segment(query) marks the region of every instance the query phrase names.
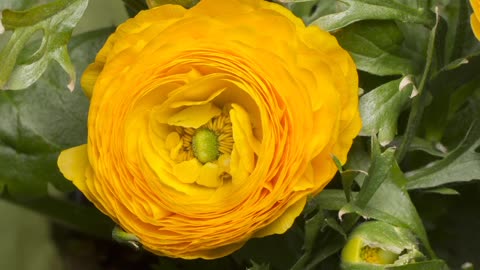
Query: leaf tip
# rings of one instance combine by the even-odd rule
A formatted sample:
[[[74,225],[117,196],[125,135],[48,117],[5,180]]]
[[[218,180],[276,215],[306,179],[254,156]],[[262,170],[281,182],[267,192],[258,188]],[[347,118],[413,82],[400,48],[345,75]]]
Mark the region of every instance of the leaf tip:
[[[408,85],[410,85],[414,86],[414,82],[412,76],[410,75],[405,76],[400,82],[399,85],[399,91],[403,91]]]
[[[446,152],[447,154],[448,150],[442,143],[439,142],[435,144],[435,148],[441,152],[445,154]]]
[[[362,96],[365,92],[364,89],[360,88],[359,87],[358,96]]]
[[[72,92],[73,92],[75,88],[75,82],[72,78],[67,86],[71,93]]]
[[[470,262],[465,262],[465,263],[461,265],[461,269],[464,270],[473,270],[474,268],[473,269],[473,264]]]
[[[416,87],[415,86],[410,96],[410,98],[413,98],[419,94],[419,93]]]

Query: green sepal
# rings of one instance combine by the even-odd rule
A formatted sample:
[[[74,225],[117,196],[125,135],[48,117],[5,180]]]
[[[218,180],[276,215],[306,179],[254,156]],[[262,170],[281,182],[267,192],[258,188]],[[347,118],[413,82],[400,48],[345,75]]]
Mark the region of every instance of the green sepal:
[[[112,238],[117,242],[122,244],[126,244],[136,249],[136,250],[140,249],[141,245],[140,240],[136,235],[123,231],[119,226],[115,226],[113,230],[112,231]]]

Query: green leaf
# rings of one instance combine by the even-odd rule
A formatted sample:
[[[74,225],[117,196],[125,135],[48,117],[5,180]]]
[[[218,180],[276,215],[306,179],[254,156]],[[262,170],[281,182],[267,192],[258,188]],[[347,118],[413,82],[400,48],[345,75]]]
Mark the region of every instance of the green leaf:
[[[326,189],[322,191],[318,194],[318,195],[311,199],[311,202],[318,206],[320,209],[329,210],[335,210],[337,211],[341,209],[347,202],[344,191],[339,189]],[[356,192],[352,192],[352,197],[354,198],[357,194]]]
[[[426,193],[431,193],[443,195],[460,195],[460,193],[454,189],[445,187],[439,187],[435,188],[429,189],[422,191]]]
[[[336,12],[336,0],[313,0],[295,1],[291,1],[277,0],[276,2],[283,4],[293,12],[297,16],[301,18],[305,23],[307,25],[322,16],[334,13]]]
[[[255,238],[251,239],[239,250],[232,254],[232,256],[237,263],[243,263],[250,265],[250,261],[269,263],[270,269],[287,269],[292,266],[301,254],[301,250],[303,242],[303,233],[298,225],[295,223],[285,234],[279,235],[273,235],[262,238]],[[220,267],[216,268],[211,266],[205,269],[230,269],[232,268]],[[194,270],[198,268],[190,268]]]
[[[406,188],[410,189],[429,188],[449,183],[470,181],[474,179],[480,179],[480,153],[476,152],[476,148],[480,146],[480,121],[476,120],[473,124],[466,137],[460,145],[443,159],[429,164],[423,168],[407,173],[408,181]]]
[[[145,0],[121,0],[123,1],[128,14],[129,14],[130,17],[134,17],[138,12],[148,9],[148,7]]]
[[[409,147],[408,151],[422,151],[436,157],[445,157],[447,149],[444,145],[438,142],[436,143],[422,138],[416,137],[414,137]],[[391,144],[395,146],[401,145],[400,144],[403,139],[403,136],[397,136],[392,142]]]
[[[392,21],[362,21],[348,26],[339,31],[335,34],[340,44],[344,49],[348,50],[353,58],[358,69],[373,74],[382,76],[389,75],[405,75],[414,73],[414,67],[410,59],[402,57],[400,53],[401,45],[403,41],[403,35],[396,24]]]
[[[432,256],[433,252],[428,241],[426,233],[421,220],[405,188],[407,181],[397,164],[394,157],[394,150],[390,148],[383,153],[374,157],[372,164],[369,170],[369,175],[365,180],[360,191],[354,200],[342,208],[338,214],[341,216],[346,213],[354,212],[367,218],[371,218],[383,221],[399,227],[407,228],[416,234],[423,243]]]
[[[440,13],[446,22],[448,28],[445,39],[441,41],[445,52],[444,58],[446,62],[451,62],[455,59],[461,59],[480,50],[480,44],[474,36],[470,24],[470,17],[471,11],[469,10],[470,6],[468,1],[448,1],[447,5],[443,5]]]
[[[372,0],[341,0],[341,2],[345,3],[347,6],[346,10],[321,17],[313,22],[312,25],[316,25],[327,31],[337,30],[355,22],[363,20],[397,20],[402,22],[419,23],[429,26],[433,26],[435,19],[433,15],[429,10],[413,8],[407,5],[404,5],[394,1]]]
[[[409,77],[405,77],[404,79],[395,80],[385,84],[371,91],[360,98],[360,113],[362,117],[363,125],[360,135],[365,136],[371,136],[378,133],[379,140],[382,145],[385,145],[392,141],[397,132],[397,119],[403,109],[408,103],[414,88],[412,84],[405,85],[405,83]]]
[[[57,166],[57,158],[60,151],[86,142],[87,134],[86,126],[88,106],[88,101],[81,91],[72,92],[62,90],[62,86],[67,80],[57,65],[48,71],[27,91],[0,91],[0,114],[3,118],[0,122],[0,183],[5,184],[12,195],[19,195],[32,196],[45,194],[49,182],[64,191],[72,190],[73,186],[59,172]],[[91,62],[111,31],[106,30],[84,34],[73,38],[70,45],[72,59],[79,72],[85,69],[87,65]]]
[[[344,245],[346,241],[345,236],[332,231],[328,231],[321,233],[326,223],[322,219],[324,215],[318,214],[308,220],[311,221],[306,225],[305,238],[304,253],[294,265],[289,270],[313,270],[318,269],[318,265],[325,260],[339,251]]]
[[[448,122],[460,108],[464,105],[466,101],[476,90],[480,88],[480,79],[478,76],[478,71],[480,68],[480,56],[473,56],[470,58],[463,58],[467,62],[457,67],[442,70],[431,80],[429,89],[432,89],[432,94],[433,100],[425,109],[425,111],[421,126],[424,128],[426,139],[432,141],[440,141],[443,137]]]
[[[416,94],[412,102],[407,124],[402,141],[396,153],[396,157],[399,162],[403,160],[413,139],[416,135],[418,128],[420,125],[425,106],[427,105],[428,99],[428,93],[425,89],[432,70],[433,57],[435,54],[437,35],[438,30],[439,32],[439,27],[440,18],[438,12],[439,8],[437,6],[434,11],[436,11],[435,24],[432,28],[429,34],[427,47],[426,50],[426,56],[424,68]]]
[[[58,1],[36,7],[26,11],[18,11],[4,10],[2,13],[2,22],[6,30],[14,30],[14,31],[9,41],[0,53],[0,62],[2,62],[2,68],[0,71],[0,88],[14,90],[23,89],[31,85],[40,78],[47,68],[51,60],[55,60],[70,75],[69,89],[73,90],[76,78],[75,69],[71,62],[67,49],[67,45],[71,37],[73,29],[83,14],[88,4],[88,0],[58,0]],[[22,50],[27,46],[27,42],[39,31],[43,34],[41,45],[33,54],[29,55],[22,54]]]

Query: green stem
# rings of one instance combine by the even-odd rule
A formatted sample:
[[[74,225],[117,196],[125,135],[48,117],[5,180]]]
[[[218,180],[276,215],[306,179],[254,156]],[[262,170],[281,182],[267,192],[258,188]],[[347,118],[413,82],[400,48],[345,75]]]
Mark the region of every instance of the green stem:
[[[425,87],[430,73],[435,46],[435,42],[437,30],[439,19],[438,13],[436,13],[436,23],[431,32],[429,38],[427,49],[427,54],[425,67],[422,76],[419,86],[417,90],[418,92],[417,97],[413,100],[411,109],[405,133],[403,139],[399,148],[396,152],[396,157],[399,164],[402,161],[406,154],[412,141],[415,136],[425,108],[427,101],[427,91],[425,91]]]
[[[81,205],[71,202],[50,197],[44,197],[27,200],[20,200],[4,194],[1,199],[41,214],[54,221],[78,231],[94,236],[105,239],[111,239],[111,233],[114,226],[113,221],[106,216],[102,214],[95,208]]]

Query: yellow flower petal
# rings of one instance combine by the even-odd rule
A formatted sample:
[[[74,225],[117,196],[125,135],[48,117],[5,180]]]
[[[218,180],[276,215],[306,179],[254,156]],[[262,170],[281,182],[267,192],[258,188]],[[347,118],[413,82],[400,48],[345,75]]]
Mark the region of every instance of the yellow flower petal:
[[[472,30],[477,39],[480,40],[480,1],[478,0],[470,0],[470,3],[472,7],[473,11],[473,13],[470,18],[470,22],[471,24]]]
[[[70,180],[82,191],[86,190],[85,182],[86,180],[86,169],[90,166],[88,158],[87,148],[86,144],[68,149],[61,152],[58,159],[57,164],[64,177]]]
[[[210,119],[221,114],[221,110],[217,107],[210,103],[196,106],[191,106],[179,112],[172,116],[168,120],[169,125],[185,127],[198,128],[203,125],[207,123]]]
[[[304,197],[298,201],[286,209],[286,210],[283,214],[268,225],[255,233],[254,237],[262,237],[274,234],[282,234],[286,232],[292,225],[294,221],[302,211],[306,203],[306,198]]]
[[[207,162],[201,167],[199,177],[198,175],[198,180],[195,182],[198,184],[206,187],[213,188],[221,186],[223,181],[219,178],[220,172],[221,170],[217,164],[209,162]]]
[[[99,75],[103,68],[103,64],[101,63],[93,63],[88,66],[86,70],[85,70],[81,79],[81,85],[83,89],[85,95],[89,98],[92,96],[95,83]]]
[[[247,172],[251,172],[255,165],[255,153],[259,153],[260,144],[254,136],[252,130],[252,126],[248,114],[242,107],[232,103],[232,110],[230,111],[230,115],[232,123],[232,128],[235,145],[234,146],[234,151],[238,152],[241,157],[241,165]]]
[[[480,16],[480,15],[478,15],[472,14],[470,18],[471,25],[473,32],[478,40],[480,40],[480,19],[476,16]],[[478,13],[480,14],[480,10]]]
[[[202,168],[203,168],[202,164],[197,160],[196,159],[192,159],[188,161],[184,161],[174,165],[173,168],[173,172],[176,177],[183,183],[185,183],[190,184],[196,182],[202,172]]]

